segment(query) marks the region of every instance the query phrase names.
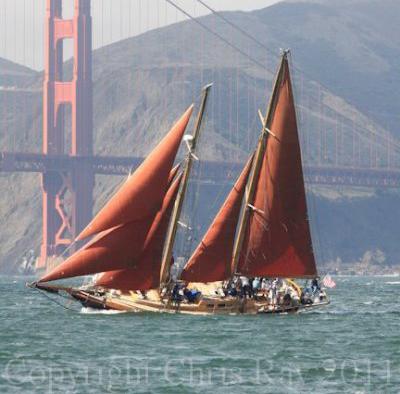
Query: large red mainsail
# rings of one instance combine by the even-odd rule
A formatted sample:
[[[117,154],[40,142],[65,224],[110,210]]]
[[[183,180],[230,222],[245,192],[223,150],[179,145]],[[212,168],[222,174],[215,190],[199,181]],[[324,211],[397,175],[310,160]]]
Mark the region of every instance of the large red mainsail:
[[[191,105],[170,131],[158,145],[149,155],[127,181],[99,212],[84,230],[80,234],[77,239],[81,240],[89,236],[120,225],[126,223],[143,219],[149,215],[153,214],[159,210],[165,193],[168,186],[168,180],[180,143],[193,110],[193,105]]]
[[[194,282],[211,282],[224,280],[230,277],[230,262],[232,258],[233,247],[238,219],[247,182],[251,167],[252,160],[250,159],[235,184],[217,215],[200,243],[187,263],[181,275],[182,280]]]
[[[240,255],[238,267],[238,272],[248,276],[291,277],[313,277],[317,274],[307,213],[306,200],[296,116],[293,94],[287,57],[283,56],[281,71],[272,121],[270,125],[271,134],[269,135],[256,188],[246,235]]]
[[[141,255],[132,267],[125,269],[106,272],[96,281],[96,285],[112,289],[118,289],[122,291],[156,289],[159,285],[161,263],[166,233],[171,214],[182,177],[182,174],[174,180],[166,195],[161,209],[157,214],[147,235]]]

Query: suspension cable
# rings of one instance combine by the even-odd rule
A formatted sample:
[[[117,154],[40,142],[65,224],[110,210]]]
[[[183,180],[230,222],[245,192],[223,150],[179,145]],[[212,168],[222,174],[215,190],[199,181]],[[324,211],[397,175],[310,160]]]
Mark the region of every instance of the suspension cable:
[[[236,24],[232,22],[221,13],[217,11],[201,0],[195,0],[206,8],[212,13],[232,27],[237,30],[249,39],[257,44],[264,49],[275,58],[276,58],[276,54],[263,43],[255,37],[246,31]]]
[[[200,26],[212,35],[213,35],[219,39],[227,45],[247,58],[252,62],[262,68],[266,68],[264,64],[263,64],[252,56],[248,56],[245,52],[237,46],[226,39],[223,36],[209,28],[203,23],[186,11],[171,0],[164,0],[178,10],[186,16],[191,20]]]
[[[169,4],[178,10],[186,16],[211,34],[213,35],[258,66],[263,69],[270,71],[266,66],[256,59],[248,54],[238,46],[232,43],[221,35],[208,27],[188,12],[171,0],[164,0]],[[272,51],[252,35],[246,32],[240,27],[225,17],[219,12],[215,10],[202,0],[194,0],[197,1],[209,10],[215,15],[243,34],[248,38],[255,42],[271,54]],[[306,72],[292,63],[292,68],[296,70],[304,76],[311,82],[315,80]],[[395,151],[400,152],[400,142],[393,142]],[[317,81],[319,85],[329,92],[332,90],[320,81]],[[355,131],[361,138],[369,138],[362,135],[359,131]],[[386,129],[386,139],[389,139],[390,134]],[[382,139],[382,135],[377,135],[375,131],[371,133]],[[365,126],[359,125],[363,128]],[[272,55],[276,58],[275,54]]]

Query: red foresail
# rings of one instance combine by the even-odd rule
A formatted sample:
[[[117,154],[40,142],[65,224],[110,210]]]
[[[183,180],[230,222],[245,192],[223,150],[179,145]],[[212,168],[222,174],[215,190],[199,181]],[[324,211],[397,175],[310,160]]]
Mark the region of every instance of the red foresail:
[[[158,211],[161,207],[168,188],[179,167],[172,168],[179,145],[192,111],[191,106],[176,125],[121,188],[117,193],[95,218],[90,226],[83,232],[84,236],[99,232],[96,237],[49,273],[39,280],[43,282],[127,268],[135,264],[142,252],[147,236]],[[114,222],[111,213],[115,213],[119,218]]]
[[[160,211],[156,214],[145,218],[139,221],[130,222],[121,226],[105,231],[99,234],[79,251],[62,263],[47,275],[46,274],[39,282],[44,282],[104,272],[136,267],[140,261],[144,250],[146,250],[150,235],[154,232],[154,228],[160,221]],[[163,204],[171,199],[171,190],[177,189],[176,183],[179,183],[180,177],[172,183],[165,197]]]
[[[96,281],[96,285],[112,289],[118,289],[122,291],[137,290],[146,290],[158,288],[159,282],[162,256],[166,233],[172,210],[176,197],[182,177],[181,174],[172,184],[166,195],[161,209],[157,214],[155,219],[145,241],[143,251],[135,265],[131,268],[106,272]]]
[[[166,191],[168,186],[169,177],[180,143],[193,110],[193,104],[179,120],[159,144],[149,155],[134,173],[130,176],[128,180],[100,211],[86,228],[82,232],[77,239],[81,240],[89,236],[126,223],[143,220],[147,217],[155,214],[160,208]]]
[[[250,159],[235,184],[217,215],[200,243],[186,265],[181,275],[182,280],[194,282],[211,282],[224,280],[230,277],[230,264],[232,257],[233,247],[238,219],[240,212],[244,193],[251,167],[252,160]]]
[[[239,259],[238,272],[250,276],[287,277],[310,277],[316,275],[316,268],[308,219],[300,147],[293,94],[287,57],[283,57],[281,71],[281,76],[276,98],[276,103],[270,127],[271,133],[267,140],[266,152],[263,159],[245,239]]]

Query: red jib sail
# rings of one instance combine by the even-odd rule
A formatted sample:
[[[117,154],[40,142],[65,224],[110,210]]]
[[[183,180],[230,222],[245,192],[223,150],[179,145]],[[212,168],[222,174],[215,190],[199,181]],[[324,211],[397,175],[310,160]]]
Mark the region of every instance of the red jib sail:
[[[149,155],[127,181],[99,212],[84,230],[80,234],[77,239],[81,240],[89,236],[126,223],[143,219],[159,210],[165,193],[168,186],[168,180],[180,143],[193,110],[193,104],[184,114],[154,150]]]
[[[131,222],[121,226],[100,233],[80,250],[57,267],[49,274],[43,277],[40,281],[44,282],[109,271],[136,266],[139,261],[155,223],[159,221],[160,212],[156,214],[143,219],[143,220]],[[171,189],[176,187],[175,185],[177,181],[174,181],[166,195],[166,199],[171,193]]]
[[[211,282],[224,280],[230,277],[230,262],[232,258],[233,247],[238,219],[240,212],[243,197],[251,167],[252,160],[250,159],[235,184],[217,215],[200,243],[187,263],[181,275],[182,280],[194,282]]]
[[[284,57],[281,71],[281,77],[277,92],[275,109],[270,128],[273,135],[269,135],[255,194],[246,235],[239,259],[238,272],[248,276],[289,277],[313,277],[317,274],[308,219],[305,192],[295,108],[292,88],[287,58]]]
[[[162,207],[156,216],[149,231],[144,244],[143,251],[133,267],[121,270],[106,272],[96,281],[96,285],[112,289],[118,289],[122,291],[156,289],[159,285],[160,273],[162,256],[168,224],[182,177],[180,174],[172,184],[165,197]]]
[[[149,156],[141,166],[129,179],[100,213],[100,225],[107,223],[106,229],[102,230],[102,226],[96,226],[96,231],[101,231],[95,238],[40,280],[40,282],[50,281],[126,268],[133,265],[142,252],[145,241],[157,213],[161,207],[168,185],[178,168],[171,169],[182,137],[192,111],[191,106],[178,123]],[[112,212],[119,214],[125,211],[126,217],[121,216],[122,224],[107,228],[112,222],[107,211],[109,206]],[[127,200],[121,191],[125,191],[131,196],[132,200]],[[131,179],[135,179],[139,182],[136,188]],[[149,158],[157,162],[157,164],[149,163]],[[169,154],[163,154],[163,147]],[[143,191],[149,192],[147,198]],[[153,152],[159,152],[158,156]],[[146,198],[150,203],[145,202]],[[106,218],[104,222],[101,218]]]

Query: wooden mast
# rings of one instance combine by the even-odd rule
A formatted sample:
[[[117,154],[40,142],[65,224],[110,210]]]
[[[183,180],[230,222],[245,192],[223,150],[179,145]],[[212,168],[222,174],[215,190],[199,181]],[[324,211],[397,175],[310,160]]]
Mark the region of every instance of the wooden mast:
[[[237,274],[237,268],[249,219],[250,213],[250,209],[254,209],[252,205],[254,197],[256,185],[259,177],[262,162],[265,154],[266,144],[270,134],[273,135],[270,128],[276,106],[278,89],[281,83],[289,51],[285,50],[282,54],[281,61],[278,72],[276,76],[272,93],[267,109],[265,117],[262,120],[262,128],[255,154],[249,181],[246,187],[244,205],[241,212],[238,223],[238,228],[233,253],[231,265],[231,276]]]
[[[193,162],[193,159],[196,159],[195,152],[201,129],[203,119],[207,103],[208,97],[212,84],[209,84],[203,88],[201,105],[199,111],[196,121],[193,136],[190,138],[185,140],[188,145],[188,151],[186,159],[186,163],[183,174],[180,186],[171,216],[171,220],[168,229],[163,254],[160,273],[160,290],[168,282],[172,256],[173,248],[176,236],[178,221],[181,213],[186,192],[191,171]]]

